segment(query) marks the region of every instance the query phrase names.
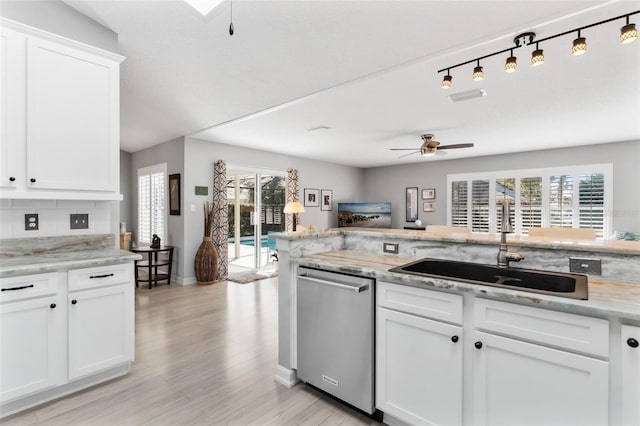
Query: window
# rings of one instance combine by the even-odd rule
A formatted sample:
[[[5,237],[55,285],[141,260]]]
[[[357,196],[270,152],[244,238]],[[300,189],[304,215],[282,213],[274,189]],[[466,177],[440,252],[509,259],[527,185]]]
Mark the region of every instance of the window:
[[[468,226],[472,232],[489,233],[491,229],[499,233],[502,216],[501,202],[506,198],[511,206],[511,220],[515,233],[526,235],[531,227],[593,228],[598,238],[604,238],[610,230],[610,218],[613,170],[611,164],[564,167],[560,168],[523,170],[454,175],[448,175],[448,226]],[[467,188],[471,188],[470,194]]]
[[[151,243],[152,235],[157,234],[164,242],[166,235],[166,202],[167,198],[166,181],[166,163],[138,169],[138,239],[139,243]]]

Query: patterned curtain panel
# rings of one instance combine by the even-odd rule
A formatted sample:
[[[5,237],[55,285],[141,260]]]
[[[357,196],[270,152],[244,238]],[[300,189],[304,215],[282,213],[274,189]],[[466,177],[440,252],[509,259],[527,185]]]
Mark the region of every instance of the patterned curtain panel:
[[[287,185],[287,189],[286,194],[287,202],[296,201],[300,201],[299,190],[299,186],[298,169],[288,169]],[[286,216],[286,227],[287,231],[292,231],[293,227],[292,215],[288,214]]]
[[[214,207],[213,214],[212,240],[218,252],[219,258],[219,280],[226,280],[228,277],[228,212],[226,188],[226,163],[222,160],[214,162],[213,195],[213,203]]]

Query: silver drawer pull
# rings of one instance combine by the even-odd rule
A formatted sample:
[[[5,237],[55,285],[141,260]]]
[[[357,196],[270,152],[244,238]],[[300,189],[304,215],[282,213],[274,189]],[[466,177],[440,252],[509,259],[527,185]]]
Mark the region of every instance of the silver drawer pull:
[[[298,275],[298,278],[302,278],[316,283],[333,287],[354,291],[357,293],[360,293],[367,290],[369,286],[368,284],[364,284],[359,286],[352,286],[335,282],[314,278],[304,275]]]
[[[104,278],[115,276],[114,275],[112,272],[111,274],[99,275],[92,276],[88,277],[91,279]]]
[[[30,285],[25,286],[10,288],[4,288],[0,291],[9,291],[20,290],[29,288],[33,288],[35,286],[32,284]]]

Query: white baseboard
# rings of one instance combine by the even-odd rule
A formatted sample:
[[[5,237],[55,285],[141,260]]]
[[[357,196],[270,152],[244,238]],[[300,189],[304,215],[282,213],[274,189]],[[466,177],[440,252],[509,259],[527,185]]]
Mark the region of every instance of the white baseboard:
[[[295,386],[300,380],[297,378],[296,371],[282,366],[281,365],[277,365],[275,377],[275,381],[289,388]]]
[[[197,284],[197,281],[195,277],[189,277],[185,278],[173,275],[172,276],[172,282],[182,286],[191,285]]]

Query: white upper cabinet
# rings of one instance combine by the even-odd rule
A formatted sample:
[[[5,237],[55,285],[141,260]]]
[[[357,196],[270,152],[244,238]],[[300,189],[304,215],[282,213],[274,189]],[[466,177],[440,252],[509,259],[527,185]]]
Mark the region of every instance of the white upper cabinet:
[[[3,19],[1,39],[2,71],[1,89],[2,127],[0,173],[1,198],[106,199],[119,199],[119,65],[123,57]]]

